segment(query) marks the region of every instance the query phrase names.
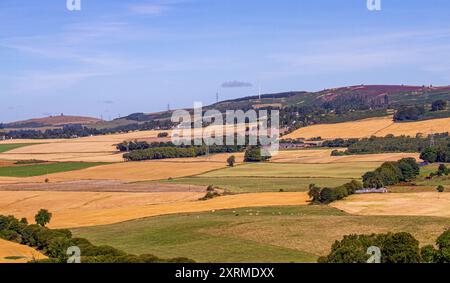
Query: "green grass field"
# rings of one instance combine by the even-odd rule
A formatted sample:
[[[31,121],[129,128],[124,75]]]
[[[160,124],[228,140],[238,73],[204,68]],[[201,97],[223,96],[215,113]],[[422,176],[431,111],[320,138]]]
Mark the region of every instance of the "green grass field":
[[[29,144],[26,143],[22,144],[0,144],[0,153],[6,152],[14,149],[23,147],[31,145],[35,145],[33,144]]]
[[[211,185],[226,189],[227,191],[235,193],[269,192],[277,192],[281,190],[289,192],[307,191],[310,184],[315,184],[322,187],[332,187],[344,184],[349,182],[354,179],[338,178],[269,178],[237,177],[188,177],[186,178],[182,178],[170,180],[158,181],[158,183],[183,184],[187,184],[205,186]]]
[[[246,164],[224,169],[212,171],[198,176],[203,177],[273,177],[296,178],[339,178],[360,179],[363,174],[376,168],[382,164],[379,162],[360,162],[355,164],[349,163],[323,164],[303,164],[281,163],[258,163]]]
[[[406,231],[412,233],[423,245],[432,243],[450,223],[450,219],[431,217],[373,216],[352,216],[327,206],[293,206],[289,207],[248,208],[200,213],[161,216],[131,221],[110,225],[72,229],[74,236],[86,238],[99,245],[110,245],[135,254],[149,253],[162,257],[188,257],[200,262],[315,262],[319,256],[327,254],[334,241],[340,239],[345,235],[355,233],[364,234]]]
[[[405,193],[418,192],[435,192],[437,187],[440,185],[444,186],[446,192],[450,192],[450,175],[446,176],[437,176],[430,179],[425,178],[431,174],[429,173],[437,172],[439,164],[431,164],[421,168],[421,172],[419,176],[414,180],[410,184],[404,185],[393,186],[389,188],[390,192],[398,193],[402,193],[407,192]],[[450,164],[447,164],[447,167],[450,167]]]
[[[55,173],[70,171],[78,170],[96,166],[108,164],[107,163],[91,162],[62,162],[60,163],[38,164],[34,165],[20,166],[14,166],[0,167],[0,176],[7,177],[27,177],[38,176]]]
[[[259,163],[245,164],[230,168],[215,170],[201,175],[170,180],[156,181],[167,183],[200,185],[204,186],[213,185],[226,189],[231,192],[238,193],[261,192],[277,192],[281,190],[288,191],[307,191],[310,184],[315,184],[322,187],[335,187],[344,184],[353,180],[360,180],[362,175],[368,171],[373,170],[381,164],[380,162],[363,162],[355,164],[346,163],[340,164],[308,164],[274,163]]]

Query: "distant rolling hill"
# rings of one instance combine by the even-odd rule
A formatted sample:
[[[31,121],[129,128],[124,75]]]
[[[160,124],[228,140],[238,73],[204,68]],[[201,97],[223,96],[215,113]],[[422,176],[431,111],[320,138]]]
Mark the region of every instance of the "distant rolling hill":
[[[37,118],[20,121],[9,123],[2,125],[6,128],[32,128],[53,127],[57,127],[65,125],[76,124],[87,125],[97,123],[103,121],[96,118],[89,117],[75,116],[69,116],[61,115],[59,116],[53,116],[41,118]]]
[[[356,86],[342,87],[322,90],[317,92],[297,91],[249,96],[236,99],[222,101],[208,106],[204,106],[204,110],[215,109],[223,112],[227,110],[243,110],[267,108],[283,108],[288,112],[290,107],[312,107],[326,109],[335,109],[345,108],[350,114],[353,108],[362,111],[366,109],[395,108],[419,104],[424,105],[440,99],[450,101],[450,86],[437,87],[431,86],[382,85],[358,85]],[[163,111],[152,113],[135,113],[110,121],[103,121],[95,118],[72,116],[55,116],[44,118],[33,119],[5,124],[4,128],[35,128],[56,127],[69,124],[80,124],[101,130],[121,127],[125,129],[130,126],[151,122],[169,121],[173,111]],[[387,111],[375,113],[365,118],[387,115]],[[449,117],[450,111],[442,114],[439,118]],[[346,118],[347,121],[361,119],[356,116],[354,117]],[[324,120],[317,123],[330,123]],[[334,118],[334,123],[338,121]],[[185,109],[191,111],[193,109]]]
[[[250,96],[241,98],[223,101],[204,107],[205,110],[214,108],[221,111],[243,109],[241,110],[256,109],[267,107],[309,106],[326,106],[332,108],[341,105],[360,104],[364,104],[370,107],[387,104],[391,107],[405,106],[419,104],[430,104],[437,99],[450,100],[450,86],[439,87],[427,86],[384,85],[359,85],[353,86],[329,89],[317,92],[298,91],[279,93]],[[171,110],[155,113],[135,113],[116,120],[123,120],[141,122],[156,120],[170,119]]]

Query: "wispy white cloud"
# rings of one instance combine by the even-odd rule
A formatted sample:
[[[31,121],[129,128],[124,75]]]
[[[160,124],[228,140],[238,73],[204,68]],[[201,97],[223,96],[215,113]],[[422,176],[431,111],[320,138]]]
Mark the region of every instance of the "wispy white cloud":
[[[153,4],[139,4],[141,5],[136,5],[130,6],[130,11],[135,14],[145,15],[149,15],[154,16],[159,15],[168,10],[169,10],[169,7],[165,5]]]
[[[268,59],[279,67],[279,73],[312,74],[321,74],[341,72],[352,72],[364,70],[375,70],[379,68],[412,66],[423,71],[439,71],[448,68],[449,60],[446,54],[450,54],[450,29],[434,31],[407,31],[401,32],[379,33],[372,36],[331,37],[323,40],[313,40],[303,44],[297,51],[288,50],[269,54]],[[269,71],[272,75],[278,71]]]
[[[222,86],[224,88],[235,88],[252,87],[253,85],[254,84],[247,82],[239,81],[233,80],[235,81],[230,81],[222,83],[221,87]]]
[[[134,14],[152,16],[159,16],[167,12],[172,9],[176,5],[181,4],[186,2],[186,0],[158,0],[156,1],[147,1],[140,3],[130,5],[129,8],[130,12]]]

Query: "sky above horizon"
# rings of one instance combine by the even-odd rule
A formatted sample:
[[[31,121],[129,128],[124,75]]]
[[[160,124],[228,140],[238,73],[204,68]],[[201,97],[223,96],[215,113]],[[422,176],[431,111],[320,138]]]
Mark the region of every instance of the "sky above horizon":
[[[68,11],[65,0],[1,0],[0,5],[0,123],[58,114],[91,116],[111,119],[137,112],[154,112],[172,108],[192,107],[195,100],[208,104],[215,103],[217,91],[221,100],[257,94],[260,87],[263,94],[298,90],[315,91],[334,87],[363,84],[450,85],[450,2],[446,0],[381,0],[382,11],[369,11],[365,0],[93,0],[81,0],[81,11]]]

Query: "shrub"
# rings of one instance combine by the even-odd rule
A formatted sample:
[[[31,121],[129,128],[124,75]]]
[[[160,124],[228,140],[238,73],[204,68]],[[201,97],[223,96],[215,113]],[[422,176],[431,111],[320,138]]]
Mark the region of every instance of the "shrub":
[[[244,162],[259,162],[266,161],[271,158],[268,156],[263,156],[262,153],[262,148],[260,147],[251,147],[245,151],[244,160]]]
[[[45,209],[41,209],[35,216],[35,220],[38,225],[44,226],[49,223],[52,217],[52,213]]]
[[[347,235],[340,241],[336,241],[332,246],[330,254],[319,259],[319,262],[324,263],[366,263],[370,256],[367,252],[367,249],[372,246],[380,247],[381,252],[381,263],[416,263],[420,262],[421,258],[419,247],[419,242],[411,235],[407,233],[389,233],[387,234],[357,235]]]
[[[320,195],[320,201],[323,203],[327,204],[332,202],[336,200],[337,200],[335,192],[332,188],[325,188],[321,190]]]
[[[421,254],[422,262],[427,263],[434,263],[438,261],[438,252],[434,247],[433,245],[427,245],[421,248]]]
[[[229,157],[228,156],[227,162],[228,166],[233,167],[235,163],[235,159],[236,159],[234,155],[233,155]]]
[[[441,185],[440,184],[437,188],[437,190],[439,193],[443,193],[445,190],[445,188]]]

